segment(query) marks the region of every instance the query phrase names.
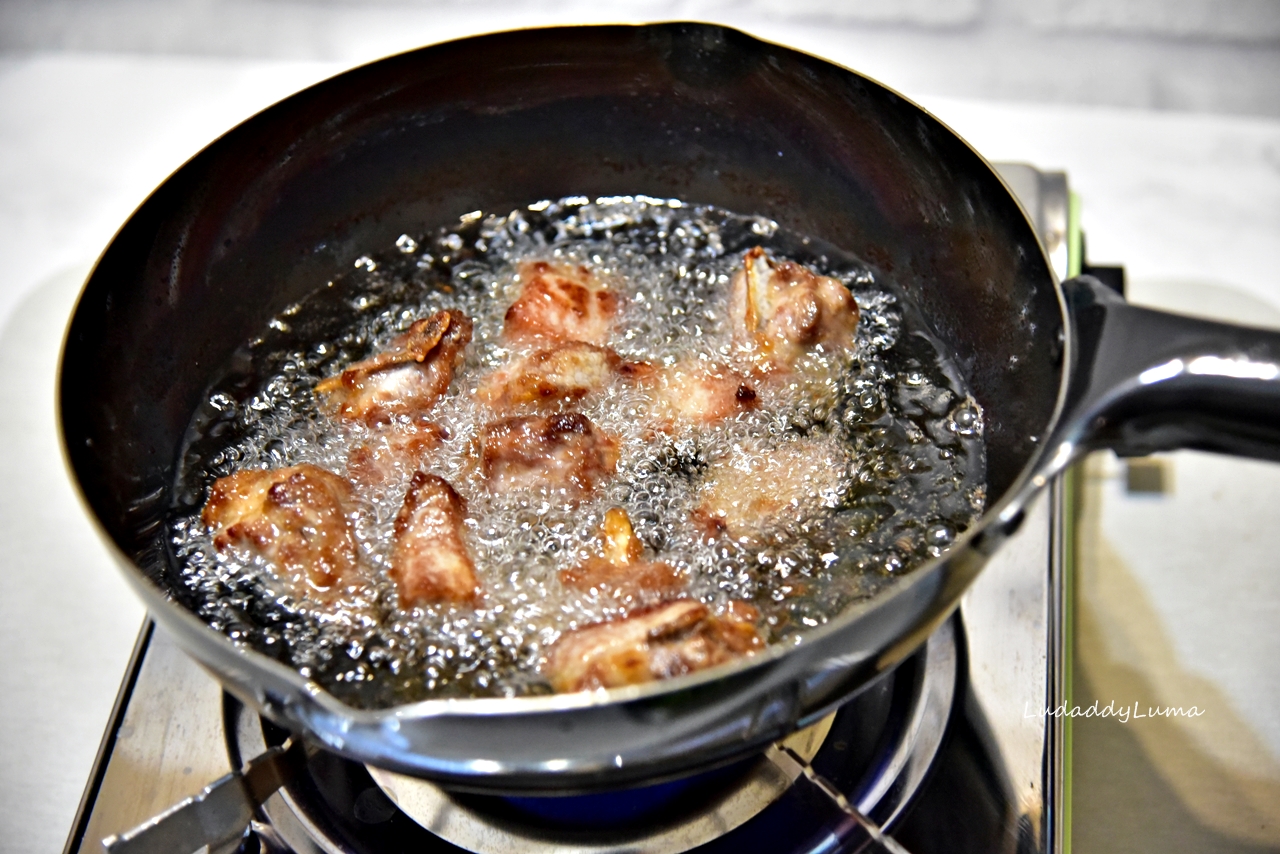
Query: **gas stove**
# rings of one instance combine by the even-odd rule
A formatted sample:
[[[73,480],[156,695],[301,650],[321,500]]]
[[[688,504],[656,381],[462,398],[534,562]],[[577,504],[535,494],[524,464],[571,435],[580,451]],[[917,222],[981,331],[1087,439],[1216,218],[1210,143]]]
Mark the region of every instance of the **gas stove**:
[[[955,613],[916,654],[871,684],[829,717],[748,759],[692,777],[607,794],[509,798],[447,791],[433,784],[366,767],[302,743],[228,696],[156,626],[144,624],[65,851],[69,854],[103,851],[103,840],[114,837],[112,854],[169,851],[202,820],[235,829],[214,846],[193,849],[215,854],[382,854],[393,851],[557,854],[769,852],[775,854],[830,852],[1063,852],[1069,784],[1062,720],[1042,713],[1065,700],[1068,668],[1064,609],[1069,571],[1070,483],[1058,482],[1040,497],[1020,530],[992,560]],[[1059,278],[1076,272],[1080,254],[1065,176],[1019,164],[996,165],[1034,220]],[[167,825],[170,837],[128,833],[186,798],[201,803]],[[265,757],[292,764],[283,786],[263,785]]]

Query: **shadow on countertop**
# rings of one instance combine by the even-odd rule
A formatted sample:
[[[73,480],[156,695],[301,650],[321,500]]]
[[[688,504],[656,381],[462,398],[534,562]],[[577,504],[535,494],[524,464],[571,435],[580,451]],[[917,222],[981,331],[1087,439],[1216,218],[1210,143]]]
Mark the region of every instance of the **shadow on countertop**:
[[[1231,698],[1213,681],[1191,671],[1178,660],[1168,619],[1160,614],[1140,581],[1102,534],[1097,523],[1099,478],[1097,467],[1086,467],[1076,594],[1073,706],[1138,704],[1139,709],[1195,705],[1206,713],[1198,718],[1154,717],[1126,722],[1110,717],[1074,718],[1072,851],[1076,854],[1138,854],[1176,852],[1235,854],[1280,852],[1280,765],[1265,743],[1233,707]],[[1233,631],[1229,621],[1224,621],[1223,632]]]

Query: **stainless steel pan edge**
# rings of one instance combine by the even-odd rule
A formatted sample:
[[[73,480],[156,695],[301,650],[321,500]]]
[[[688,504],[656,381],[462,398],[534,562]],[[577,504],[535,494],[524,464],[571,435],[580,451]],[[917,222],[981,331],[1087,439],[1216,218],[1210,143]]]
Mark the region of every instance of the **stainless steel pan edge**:
[[[888,598],[855,610],[808,636],[800,647],[773,647],[754,659],[663,682],[630,688],[535,698],[428,701],[387,710],[369,711],[349,707],[283,664],[232,642],[212,630],[132,569],[133,562],[112,545],[112,552],[149,611],[181,647],[223,684],[227,691],[271,719],[346,757],[403,773],[431,778],[460,790],[508,793],[592,791],[663,780],[732,761],[819,719],[920,646],[947,617],[964,588],[987,558],[967,545],[952,550],[946,562],[914,573]],[[851,640],[846,622],[861,629]],[[906,623],[915,630],[904,634],[899,628]]]
[[[816,718],[914,650],[951,611],[988,556],[1017,526],[1027,501],[1056,473],[1087,448],[1109,445],[1127,452],[1186,445],[1275,458],[1277,336],[1157,315],[1108,298],[1097,283],[1075,279],[1058,292],[1026,218],[1010,227],[1030,265],[1043,271],[1036,286],[1063,312],[1058,327],[1045,329],[1047,358],[1071,367],[1047,393],[1054,402],[1035,455],[985,516],[942,557],[906,576],[889,594],[851,609],[792,648],[774,648],[749,661],[659,684],[607,692],[535,699],[436,701],[376,712],[352,709],[288,668],[210,630],[149,577],[109,531],[82,482],[85,455],[71,452],[70,442],[85,432],[79,423],[69,430],[65,405],[59,419],[68,458],[84,499],[132,586],[178,642],[240,698],[280,723],[356,760],[485,791],[585,790],[672,775],[730,760]],[[758,50],[794,54],[721,28],[698,25],[663,25],[647,29],[665,37],[670,32],[679,51],[707,52],[710,71],[694,62],[689,74],[716,82],[726,65],[715,51]],[[96,318],[82,303],[69,329],[61,372],[61,405],[84,387],[68,379],[67,353],[72,351],[77,328]],[[1007,195],[997,175],[978,160],[978,177]],[[889,108],[928,117],[916,107],[894,95]],[[163,186],[142,209],[165,206]],[[93,274],[98,280],[117,271],[104,261]],[[301,95],[321,98],[324,83]]]

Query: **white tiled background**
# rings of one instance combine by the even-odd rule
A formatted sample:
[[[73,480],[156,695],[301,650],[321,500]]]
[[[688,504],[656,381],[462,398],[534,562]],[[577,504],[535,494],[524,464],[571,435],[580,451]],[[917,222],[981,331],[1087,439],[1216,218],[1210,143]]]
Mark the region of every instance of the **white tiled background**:
[[[0,401],[0,646],[0,852],[58,851],[65,838],[141,614],[83,520],[61,466],[53,424],[52,388],[59,337],[80,281],[117,226],[157,182],[216,134],[276,99],[345,67],[403,49],[481,31],[546,23],[693,18],[716,20],[820,54],[870,74],[924,103],[990,157],[1065,169],[1082,197],[1093,260],[1125,262],[1135,300],[1280,327],[1280,2],[1276,0],[863,0],[741,0],[737,2],[390,2],[250,0],[0,0]],[[1102,457],[1091,470],[1084,527],[1091,533],[1081,580],[1081,692],[1095,697],[1207,708],[1204,717],[1160,726],[1086,723],[1078,728],[1076,849],[1083,851],[1280,851],[1280,550],[1280,467],[1180,453],[1169,458],[1173,488],[1168,495],[1137,498],[1123,493],[1119,464]]]
[[[12,51],[72,50],[350,62],[487,27],[505,28],[552,21],[705,18],[743,25],[769,37],[856,59],[855,66],[908,91],[958,96],[1280,116],[1280,6],[1273,0],[660,0],[603,3],[572,0],[208,0],[10,0],[0,5],[0,49]]]

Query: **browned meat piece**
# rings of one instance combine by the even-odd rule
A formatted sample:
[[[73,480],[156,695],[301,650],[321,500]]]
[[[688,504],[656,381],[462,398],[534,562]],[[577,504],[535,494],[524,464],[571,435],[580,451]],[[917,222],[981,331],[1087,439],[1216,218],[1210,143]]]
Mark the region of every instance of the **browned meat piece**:
[[[233,545],[252,548],[271,562],[297,595],[316,593],[327,599],[354,585],[365,583],[358,573],[358,552],[350,518],[352,497],[350,483],[338,475],[309,464],[270,470],[246,470],[216,480],[200,517],[204,525],[214,529],[214,544],[221,551]]]
[[[556,415],[514,417],[485,425],[480,432],[480,453],[481,471],[493,490],[504,492],[523,490],[559,490],[575,496],[590,492],[597,484],[614,473],[618,457],[618,447],[615,439],[595,427],[585,415],[575,412]]]
[[[683,600],[653,606],[622,619],[604,622],[566,633],[548,652],[543,669],[556,691],[566,692],[615,687],[668,678],[705,669],[758,651],[765,645],[756,627],[758,612],[747,603],[735,602],[721,614],[714,614],[698,601]]]
[[[575,341],[537,352],[514,361],[490,374],[481,381],[478,391],[479,398],[497,410],[510,409],[524,404],[576,402],[605,386],[616,377],[633,377],[649,372],[649,365],[625,361],[609,348]]]
[[[729,313],[736,346],[760,370],[790,369],[804,353],[819,345],[837,351],[852,351],[859,314],[857,305],[848,289],[837,280],[818,275],[796,262],[772,260],[759,246],[745,253],[743,270],[736,275],[731,286]]]
[[[473,603],[481,593],[474,566],[463,539],[462,530],[466,509],[465,502],[447,481],[435,475],[417,472],[412,479],[401,509],[394,522],[394,543],[389,573],[397,588],[400,606],[404,608],[439,602]]]
[[[562,584],[572,589],[585,591],[596,590],[609,593],[625,601],[653,601],[672,598],[685,590],[685,582],[677,570],[666,563],[643,559],[643,544],[634,533],[630,520],[625,510],[615,507],[606,512],[601,534],[603,557],[593,557],[578,566],[560,571],[559,576]]]
[[[660,429],[669,431],[677,426],[706,425],[717,423],[756,406],[756,393],[749,383],[740,375],[727,368],[694,362],[656,370],[646,380],[653,388],[653,405],[652,414]]]
[[[377,487],[400,480],[421,468],[427,457],[447,436],[443,428],[429,420],[401,425],[396,429],[384,430],[352,447],[347,460],[347,474],[360,486]]]
[[[639,561],[643,553],[643,544],[635,534],[629,516],[623,508],[615,507],[606,512],[601,531],[604,558],[610,563],[616,566],[623,566],[633,564]]]
[[[460,312],[449,309],[416,321],[384,351],[348,367],[338,375],[321,381],[315,389],[342,418],[377,425],[399,418],[419,416],[429,411],[447,390],[472,334],[472,321]]]
[[[505,313],[504,336],[511,341],[578,341],[603,345],[610,335],[613,320],[620,306],[620,297],[595,279],[586,267],[537,261],[521,264],[518,274],[523,286],[520,295]]]
[[[822,507],[834,505],[848,478],[848,463],[832,442],[806,438],[769,449],[738,450],[726,457],[712,462],[707,471],[694,518],[703,525],[709,536],[724,532],[735,539],[751,538],[766,529],[783,526],[811,514]]]

